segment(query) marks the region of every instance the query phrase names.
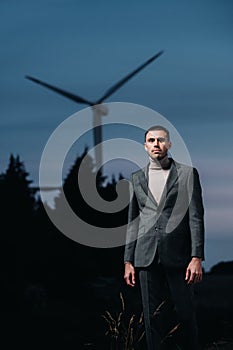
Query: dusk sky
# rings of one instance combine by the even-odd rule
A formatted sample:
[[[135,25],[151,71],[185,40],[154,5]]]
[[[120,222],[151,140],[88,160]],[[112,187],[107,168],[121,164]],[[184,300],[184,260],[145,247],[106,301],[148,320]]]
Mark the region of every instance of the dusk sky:
[[[174,126],[184,141],[191,157],[193,165],[198,168],[202,185],[206,216],[206,259],[204,266],[207,270],[219,261],[233,260],[233,164],[232,160],[233,106],[233,0],[148,0],[144,1],[78,0],[9,0],[1,0],[0,5],[1,68],[0,173],[7,169],[10,154],[19,155],[29,173],[34,185],[38,185],[40,159],[47,140],[53,132],[65,119],[86,107],[56,94],[26,79],[24,75],[30,75],[88,99],[95,100],[102,96],[109,87],[156,53],[164,49],[164,54],[148,66],[109,98],[105,102],[128,102],[144,106],[158,112]],[[76,154],[81,154],[86,144],[92,148],[92,139],[88,138],[79,143]],[[139,142],[143,141],[136,134],[130,136]],[[138,121],[132,117],[132,125]],[[119,171],[124,174],[124,167]]]

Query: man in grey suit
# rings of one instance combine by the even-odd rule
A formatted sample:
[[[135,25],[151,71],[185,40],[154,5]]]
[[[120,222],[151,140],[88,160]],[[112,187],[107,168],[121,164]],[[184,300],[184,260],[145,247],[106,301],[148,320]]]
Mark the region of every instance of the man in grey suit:
[[[145,149],[149,156],[149,165],[131,175],[131,198],[129,207],[127,235],[124,258],[125,266],[125,273],[124,277],[127,285],[134,287],[137,283],[138,276],[141,291],[146,337],[148,350],[158,350],[163,348],[162,343],[166,330],[156,322],[156,311],[162,302],[170,303],[175,309],[182,336],[179,345],[180,350],[198,350],[198,337],[193,300],[192,285],[202,280],[202,260],[204,260],[204,213],[201,187],[198,172],[195,168],[177,162],[168,156],[168,151],[171,147],[169,132],[164,126],[156,125],[147,130],[145,134]],[[172,344],[171,349],[177,348]]]

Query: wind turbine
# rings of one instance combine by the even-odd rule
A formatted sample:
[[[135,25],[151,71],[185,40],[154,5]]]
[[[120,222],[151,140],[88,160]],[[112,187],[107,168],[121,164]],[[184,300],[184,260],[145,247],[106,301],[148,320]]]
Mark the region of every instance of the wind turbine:
[[[47,88],[63,96],[80,104],[90,105],[93,111],[93,131],[95,151],[95,160],[97,169],[102,176],[101,165],[102,167],[102,151],[101,147],[102,137],[102,125],[101,127],[102,116],[107,115],[108,111],[106,107],[102,103],[129,80],[147,66],[160,56],[164,51],[160,51],[154,55],[142,64],[120,80],[107,90],[101,98],[94,102],[88,100],[76,94],[74,94],[49,84],[31,76],[26,75],[25,78],[30,80]],[[99,147],[95,146],[99,145]]]

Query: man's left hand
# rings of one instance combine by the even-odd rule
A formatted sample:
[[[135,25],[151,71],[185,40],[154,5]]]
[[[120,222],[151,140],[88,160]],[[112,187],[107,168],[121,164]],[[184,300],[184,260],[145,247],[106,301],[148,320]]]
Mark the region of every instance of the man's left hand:
[[[202,273],[203,275],[202,268],[202,259],[197,257],[193,257],[188,266],[186,270],[186,274],[185,279],[187,282],[187,284],[192,284],[197,283],[202,281]]]

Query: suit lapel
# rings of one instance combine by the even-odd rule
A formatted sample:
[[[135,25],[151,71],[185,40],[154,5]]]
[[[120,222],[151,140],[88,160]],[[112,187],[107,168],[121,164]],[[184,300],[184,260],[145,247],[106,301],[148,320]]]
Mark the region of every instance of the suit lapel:
[[[163,191],[159,205],[163,207],[163,206],[170,191],[176,182],[178,178],[180,169],[179,165],[172,159],[171,163],[170,172],[167,179],[166,184]],[[148,187],[148,170],[149,164],[141,170],[138,174],[138,178],[140,185],[141,183],[142,188],[146,194],[154,204],[158,208],[158,204]]]
[[[177,165],[174,160],[172,160],[170,169],[170,173],[169,173],[167,181],[165,186],[164,191],[166,193],[166,197],[167,196],[169,192],[175,183],[178,177],[179,173],[179,167]]]
[[[148,171],[149,163],[147,166],[143,168],[141,172],[139,174],[139,181],[144,191],[149,198],[153,203],[154,205],[158,206],[158,204],[153,195],[149,189],[148,184]]]

